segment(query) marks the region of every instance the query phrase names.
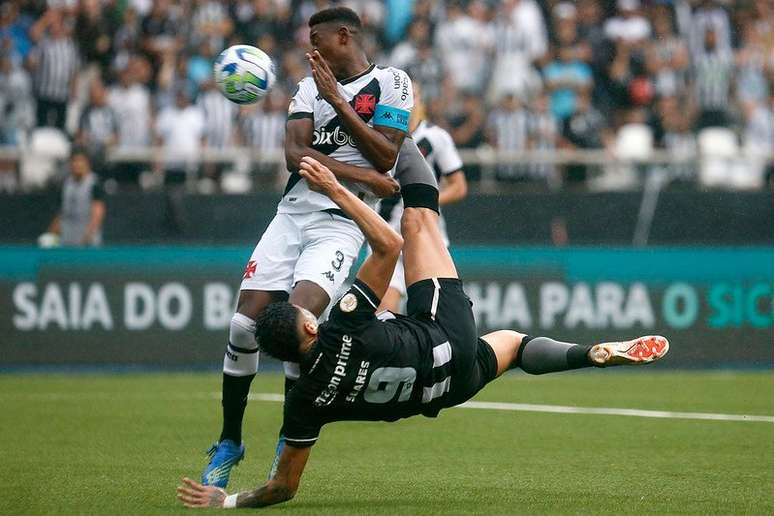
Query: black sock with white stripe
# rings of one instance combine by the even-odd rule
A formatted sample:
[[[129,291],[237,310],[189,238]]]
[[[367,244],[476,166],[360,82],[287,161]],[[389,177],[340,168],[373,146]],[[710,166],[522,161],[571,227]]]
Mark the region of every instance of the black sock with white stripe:
[[[545,337],[534,337],[524,336],[515,362],[512,367],[519,367],[525,372],[536,375],[594,366],[587,355],[592,346],[586,346],[558,341]]]

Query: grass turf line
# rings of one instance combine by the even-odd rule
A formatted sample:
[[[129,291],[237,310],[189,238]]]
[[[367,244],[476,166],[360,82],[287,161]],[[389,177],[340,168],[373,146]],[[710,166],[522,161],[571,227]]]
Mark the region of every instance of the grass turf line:
[[[448,410],[435,420],[419,417],[395,423],[339,423],[326,426],[313,452],[297,498],[272,510],[297,514],[560,513],[773,513],[774,508],[774,425],[769,423],[662,420],[592,415],[522,413],[482,410]],[[205,462],[204,451],[219,432],[220,405],[209,393],[220,391],[220,376],[212,374],[169,375],[8,375],[0,376],[0,440],[3,444],[3,467],[0,471],[1,514],[77,513],[150,514],[185,513],[174,498],[174,488],[182,474],[197,478]],[[512,374],[488,386],[476,399],[490,401],[773,415],[774,375],[765,373],[658,373],[610,374],[590,372],[538,377]],[[233,472],[230,490],[248,488],[265,479],[281,418],[280,403],[250,402],[245,424],[246,460]],[[281,392],[280,375],[261,375],[254,382],[252,392]]]

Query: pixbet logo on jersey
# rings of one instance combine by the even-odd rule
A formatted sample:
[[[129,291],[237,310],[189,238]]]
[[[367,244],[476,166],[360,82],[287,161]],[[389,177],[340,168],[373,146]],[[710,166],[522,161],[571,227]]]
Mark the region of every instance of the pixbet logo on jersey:
[[[333,131],[331,131],[324,127],[314,131],[312,146],[333,145],[342,146],[347,144],[354,147],[355,143],[351,136],[346,133],[340,126],[336,126]]]

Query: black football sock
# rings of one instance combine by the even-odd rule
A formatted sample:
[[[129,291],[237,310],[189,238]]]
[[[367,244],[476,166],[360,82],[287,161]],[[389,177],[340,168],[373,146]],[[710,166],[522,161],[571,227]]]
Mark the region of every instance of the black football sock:
[[[592,346],[586,346],[558,341],[545,337],[534,337],[524,336],[514,367],[519,367],[526,372],[535,375],[594,366],[588,357],[588,353]]]
[[[239,445],[242,440],[242,422],[246,406],[251,383],[255,375],[239,376],[233,376],[223,373],[222,393],[223,425],[220,440],[229,439],[233,441]]]

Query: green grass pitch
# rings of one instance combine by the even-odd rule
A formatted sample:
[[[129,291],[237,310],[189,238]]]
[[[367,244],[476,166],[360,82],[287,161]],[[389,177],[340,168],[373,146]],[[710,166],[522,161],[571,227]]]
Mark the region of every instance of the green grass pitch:
[[[774,423],[653,419],[617,416],[518,412],[459,408],[445,411],[435,420],[418,417],[397,423],[340,423],[327,426],[312,453],[299,493],[293,501],[267,510],[305,514],[368,514],[641,513],[774,513]],[[178,505],[173,492],[182,474],[197,478],[205,461],[204,451],[218,435],[220,419],[219,374],[77,375],[0,375],[2,466],[0,473],[1,514],[160,514],[191,513]],[[593,371],[540,377],[512,374],[492,383],[475,399],[489,401],[743,414],[774,415],[774,373],[701,373]],[[270,464],[281,417],[280,403],[256,401],[249,403],[245,427],[246,459],[233,473],[229,491],[248,488],[263,480]],[[252,393],[280,393],[282,380],[278,374],[257,376]]]

